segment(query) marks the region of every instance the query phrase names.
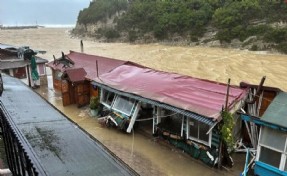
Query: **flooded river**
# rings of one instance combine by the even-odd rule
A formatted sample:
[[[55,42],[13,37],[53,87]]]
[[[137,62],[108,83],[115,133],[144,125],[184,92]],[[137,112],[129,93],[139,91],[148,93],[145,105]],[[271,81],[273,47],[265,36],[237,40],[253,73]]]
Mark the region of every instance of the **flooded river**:
[[[84,52],[91,54],[104,56],[124,60],[132,61],[155,69],[179,73],[195,77],[222,82],[227,82],[228,78],[231,78],[231,84],[239,85],[239,82],[244,81],[255,84],[259,84],[260,80],[263,76],[267,77],[265,85],[279,87],[287,92],[287,79],[286,75],[287,61],[287,56],[278,54],[269,54],[265,52],[257,52],[245,51],[237,49],[212,48],[202,47],[188,47],[170,46],[158,44],[151,44],[137,45],[122,43],[101,43],[84,40]],[[10,30],[0,30],[0,43],[5,43],[20,46],[27,45],[35,49],[44,50],[48,51],[43,57],[49,60],[53,60],[53,54],[57,57],[61,57],[61,51],[68,54],[69,50],[80,51],[80,39],[71,38],[68,29],[43,28],[41,29]]]
[[[252,52],[233,49],[212,48],[198,47],[184,47],[155,44],[137,45],[121,43],[100,43],[89,40],[84,40],[84,49],[86,53],[132,61],[155,69],[184,74],[200,78],[223,82],[227,82],[228,78],[231,78],[231,84],[237,85],[242,81],[258,84],[262,76],[267,76],[265,85],[278,87],[287,92],[287,76],[286,78],[287,58],[285,55],[275,54],[270,54],[263,52]],[[74,106],[63,107],[60,93],[54,91],[51,84],[51,76],[49,76],[49,87],[43,87],[37,91],[44,97],[69,117],[73,121],[77,123],[89,133],[102,143],[141,175],[199,175],[203,176],[220,175],[239,175],[239,172],[243,170],[244,155],[235,157],[235,163],[236,167],[227,172],[213,169],[179,151],[159,140],[142,134],[136,131],[131,134],[124,134],[117,130],[103,127],[98,123],[96,119],[89,116],[89,112],[87,108],[83,108],[79,109]],[[68,29],[54,29],[45,28],[41,29],[11,30],[0,30],[0,43],[4,43],[19,46],[27,45],[34,49],[47,50],[46,54],[40,56],[49,60],[53,60],[53,54],[57,57],[61,57],[61,51],[68,53],[69,50],[80,51],[80,39],[70,38]]]

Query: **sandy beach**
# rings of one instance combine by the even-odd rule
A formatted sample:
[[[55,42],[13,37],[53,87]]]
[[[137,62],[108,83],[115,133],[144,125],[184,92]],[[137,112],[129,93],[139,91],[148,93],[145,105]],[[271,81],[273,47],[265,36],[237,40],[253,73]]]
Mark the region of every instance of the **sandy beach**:
[[[101,43],[90,40],[83,40],[85,53],[132,61],[156,69],[170,72],[174,72],[199,78],[223,82],[227,82],[228,78],[231,78],[231,84],[238,85],[242,81],[254,84],[259,84],[260,80],[263,76],[267,77],[265,84],[267,86],[277,87],[287,92],[287,77],[285,77],[287,65],[287,56],[279,54],[272,54],[264,52],[254,52],[235,49],[199,47],[175,46],[171,46],[159,44],[146,44],[108,43]],[[0,30],[0,42],[3,43],[19,46],[27,45],[34,49],[46,50],[47,52],[43,57],[49,60],[53,60],[53,55],[60,57],[62,52],[67,53],[71,50],[80,51],[80,38],[71,38],[68,28],[42,28],[38,29],[10,30]]]

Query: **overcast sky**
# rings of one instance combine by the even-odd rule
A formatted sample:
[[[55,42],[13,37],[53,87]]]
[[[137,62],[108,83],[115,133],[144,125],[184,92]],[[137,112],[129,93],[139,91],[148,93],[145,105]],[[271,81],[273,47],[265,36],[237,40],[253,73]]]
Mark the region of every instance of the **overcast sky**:
[[[52,25],[71,25],[76,23],[78,14],[80,10],[89,6],[90,0],[0,0],[0,24],[7,25],[35,25],[36,23],[40,25],[47,25],[45,24]]]

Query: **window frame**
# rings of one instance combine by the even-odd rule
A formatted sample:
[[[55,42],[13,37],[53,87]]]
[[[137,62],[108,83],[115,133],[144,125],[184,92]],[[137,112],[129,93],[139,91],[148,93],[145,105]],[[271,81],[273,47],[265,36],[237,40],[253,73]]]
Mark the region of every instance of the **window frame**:
[[[199,132],[200,128],[199,128],[198,128],[197,135],[198,137],[196,138],[192,136],[190,136],[190,128],[189,121],[190,123],[190,118],[187,118],[187,122],[186,126],[187,130],[186,135],[188,140],[189,139],[205,145],[211,147],[212,133],[212,132],[211,130],[209,134],[207,134],[208,136],[208,141],[206,141],[199,139]],[[200,123],[204,123],[203,124],[205,123],[199,121],[195,119],[193,119],[199,123],[197,123],[198,127],[201,127],[200,126],[199,122]],[[210,125],[207,124],[205,124],[209,126],[209,129],[210,129]],[[206,132],[210,131],[209,130],[207,131]]]
[[[131,116],[132,114],[132,112],[136,104],[136,100],[133,99],[128,97],[117,95],[116,95],[114,99],[111,108],[112,106],[112,109],[123,114],[128,115],[126,116]],[[123,97],[128,98],[128,99],[133,100],[133,105],[132,106],[129,114],[125,112],[124,112],[121,110],[114,107],[115,106],[115,102],[118,101],[116,100]]]
[[[287,159],[287,135],[285,138],[285,144],[284,149],[283,151],[275,148],[271,146],[266,145],[261,143],[261,140],[262,130],[271,130],[269,129],[274,130],[276,129],[272,129],[267,127],[262,126],[259,134],[258,148],[256,156],[256,161],[258,161],[263,162],[259,160],[259,159],[261,155],[261,148],[264,147],[270,150],[272,150],[276,152],[279,152],[281,154],[280,163],[278,168],[272,165],[268,164],[269,165],[278,169],[285,172],[287,171],[286,161]],[[277,131],[281,132],[282,131],[276,130]],[[286,169],[285,167],[286,165]]]
[[[115,97],[118,96],[114,93],[105,89],[101,89],[101,90],[100,94],[101,92],[100,97],[100,103],[107,107],[107,108],[111,109],[111,107],[112,107],[115,100]],[[115,95],[110,105],[103,100],[104,98],[104,93],[111,93],[115,94]]]

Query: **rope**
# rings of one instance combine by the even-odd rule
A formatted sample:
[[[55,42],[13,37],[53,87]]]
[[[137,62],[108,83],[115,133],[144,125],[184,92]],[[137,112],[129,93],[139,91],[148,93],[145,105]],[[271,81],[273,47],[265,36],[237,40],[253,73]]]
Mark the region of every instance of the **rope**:
[[[175,115],[175,114],[179,114],[176,112],[174,113],[162,116],[158,116],[156,117],[164,118]],[[135,120],[138,121],[145,121],[152,120],[155,118],[153,117],[149,118],[141,119]]]

